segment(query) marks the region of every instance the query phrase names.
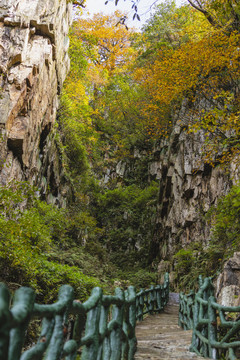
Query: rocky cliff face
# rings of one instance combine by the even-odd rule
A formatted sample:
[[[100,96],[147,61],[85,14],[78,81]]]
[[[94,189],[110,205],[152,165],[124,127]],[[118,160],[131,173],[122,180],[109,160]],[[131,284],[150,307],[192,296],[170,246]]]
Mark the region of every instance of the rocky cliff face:
[[[156,176],[160,182],[159,204],[158,208],[157,225],[157,230],[155,240],[155,247],[159,247],[160,253],[163,259],[172,254],[182,247],[192,241],[200,241],[207,244],[210,238],[210,232],[208,227],[203,219],[203,215],[208,211],[211,206],[217,202],[218,198],[228,193],[230,188],[240,177],[240,171],[235,162],[231,162],[226,170],[219,166],[212,167],[208,164],[204,163],[201,158],[202,146],[204,142],[204,135],[201,131],[196,134],[190,134],[186,131],[185,127],[177,123],[173,130],[169,142],[163,141],[158,144],[154,151],[155,159],[150,165],[150,173],[152,177]]]
[[[159,193],[156,220],[156,226],[154,238],[152,239],[150,260],[160,256],[159,272],[172,271],[173,267],[172,256],[181,249],[187,247],[192,242],[197,242],[207,246],[210,240],[210,226],[203,217],[213,204],[217,204],[218,199],[227,194],[232,186],[240,180],[239,159],[230,163],[224,168],[218,165],[213,167],[203,161],[202,150],[205,139],[204,132],[189,133],[184,124],[188,123],[190,115],[189,107],[183,103],[181,109],[174,114],[174,126],[169,139],[163,139],[158,141],[153,149],[147,153],[142,149],[135,149],[130,159],[122,160],[106,172],[103,182],[107,185],[113,178],[126,179],[140,177],[146,184],[147,180],[159,180]],[[142,171],[137,170],[141,162]]]
[[[27,180],[40,187],[43,196],[51,202],[63,205],[66,191],[65,181],[57,151],[52,139],[52,131],[56,117],[58,105],[58,96],[69,67],[69,60],[67,52],[69,43],[68,34],[72,11],[70,3],[65,0],[0,0],[0,79],[1,83],[0,98],[0,128],[1,132],[0,155],[0,183],[5,184],[12,179]]]
[[[215,282],[216,295],[219,303],[225,306],[240,306],[240,252],[235,252],[232,258],[225,262],[222,273],[218,277]]]
[[[172,271],[168,261],[180,249],[188,246],[190,242],[200,242],[207,246],[210,240],[210,226],[204,221],[204,216],[212,205],[216,204],[219,198],[227,194],[232,186],[238,182],[240,177],[239,161],[230,163],[226,168],[218,166],[213,167],[203,162],[202,153],[202,148],[205,140],[204,133],[200,131],[194,134],[187,131],[182,118],[189,116],[186,106],[184,114],[175,114],[176,122],[169,139],[163,139],[158,141],[153,149],[147,153],[142,149],[134,149],[131,159],[122,160],[106,170],[103,183],[107,185],[114,179],[125,179],[134,178],[135,183],[141,177],[142,183],[152,180],[159,180],[159,193],[157,210],[155,236],[152,240],[152,259],[159,255],[162,260],[159,266],[159,272]]]

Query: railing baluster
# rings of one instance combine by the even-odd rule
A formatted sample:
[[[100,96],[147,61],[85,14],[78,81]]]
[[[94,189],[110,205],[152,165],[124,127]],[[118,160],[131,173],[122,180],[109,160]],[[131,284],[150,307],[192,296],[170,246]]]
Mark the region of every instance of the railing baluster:
[[[97,359],[99,348],[99,324],[101,309],[102,293],[102,289],[98,288],[94,288],[92,293],[93,297],[93,304],[90,304],[89,307],[92,305],[94,306],[89,309],[87,316],[85,332],[85,335],[81,343],[85,345],[82,352],[81,360],[88,360]]]
[[[45,352],[48,346],[51,339],[54,327],[54,319],[51,319],[43,318],[42,323],[42,328],[40,336],[36,345],[31,348],[23,353],[20,359],[21,360],[38,360],[42,359],[43,355]]]
[[[14,327],[10,330],[8,360],[15,360],[20,358],[21,353],[26,331],[30,320],[30,316],[32,312],[35,298],[35,294],[33,290],[29,288],[23,287],[17,290],[14,297],[13,304],[11,311],[13,319]]]
[[[0,359],[7,359],[8,357],[9,341],[9,335],[11,327],[12,317],[12,315],[9,309],[10,298],[10,294],[5,284],[0,284],[0,322],[1,326],[0,331]]]
[[[208,317],[209,321],[208,326],[208,341],[209,353],[209,357],[213,359],[217,359],[218,358],[217,349],[213,347],[213,345],[217,340],[217,321],[216,310],[212,307],[212,303],[216,301],[217,300],[213,297],[215,296],[210,296],[208,300]]]
[[[149,297],[149,301],[150,305],[149,306],[149,310],[150,314],[154,314],[153,313],[156,308],[155,301],[156,303],[156,297],[155,292],[153,284],[150,288]]]
[[[124,293],[120,288],[116,288],[115,291],[115,295],[117,299],[118,299],[117,304],[113,305],[112,312],[112,319],[109,324],[108,327],[111,332],[110,335],[110,339],[111,355],[110,359],[113,360],[120,360],[121,358],[121,346],[122,330],[124,306]]]
[[[99,330],[101,341],[100,347],[101,346],[99,353],[100,353],[102,357],[99,357],[100,359],[107,360],[110,358],[110,340],[108,334],[108,328],[107,324],[108,322],[109,310],[110,306],[109,302],[105,303],[104,302],[104,296],[103,298],[103,302],[101,308],[100,320],[99,325]]]
[[[128,360],[132,360],[134,356],[134,354],[136,350],[136,346],[137,342],[135,333],[136,319],[136,295],[135,288],[131,286],[130,286],[127,291],[128,291],[128,301],[129,305],[128,312]]]
[[[161,294],[162,290],[161,286],[156,286],[156,299],[157,309],[160,311],[162,308],[162,298]]]
[[[62,359],[69,360],[76,360],[78,353],[81,353],[81,360],[133,360],[137,342],[135,332],[136,321],[142,320],[145,314],[157,312],[162,310],[168,299],[169,284],[167,276],[163,285],[153,286],[149,289],[141,290],[137,295],[134,287],[130,286],[125,292],[118,287],[115,291],[115,296],[103,295],[101,288],[94,288],[88,300],[83,303],[74,299],[72,286],[65,285],[60,288],[57,302],[50,305],[44,305],[34,304],[35,294],[31,288],[20,288],[15,293],[12,310],[9,310],[10,294],[5,284],[0,284],[0,359],[9,360],[58,360]],[[29,323],[33,317],[42,319],[41,331],[38,341],[29,349],[22,351],[26,331]],[[73,326],[68,326],[69,320]]]
[[[199,282],[200,286],[199,290],[195,296],[194,300],[193,313],[186,311],[187,307],[190,303],[187,295],[180,294],[179,323],[184,329],[189,329],[193,323],[192,341],[190,351],[196,352],[197,354],[205,357],[209,357],[213,359],[219,359],[219,358],[223,352],[224,356],[227,351],[229,360],[238,360],[235,354],[235,350],[240,348],[239,332],[240,328],[240,320],[226,320],[224,313],[240,313],[240,307],[228,307],[217,304],[213,295],[214,289],[210,278],[206,278],[203,282],[201,278]],[[226,332],[224,336],[220,334],[219,329]],[[188,319],[184,318],[186,312]]]

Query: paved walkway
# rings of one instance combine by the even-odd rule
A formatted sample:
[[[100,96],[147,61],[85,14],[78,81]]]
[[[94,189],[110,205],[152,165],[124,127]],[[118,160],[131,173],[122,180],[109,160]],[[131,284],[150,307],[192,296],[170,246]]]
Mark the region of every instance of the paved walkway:
[[[138,342],[137,351],[135,355],[135,360],[186,360],[190,359],[199,360],[204,359],[188,351],[191,341],[191,330],[187,331],[183,331],[178,325],[178,305],[168,305],[161,314],[147,316],[142,322],[139,322],[136,328],[136,334]]]

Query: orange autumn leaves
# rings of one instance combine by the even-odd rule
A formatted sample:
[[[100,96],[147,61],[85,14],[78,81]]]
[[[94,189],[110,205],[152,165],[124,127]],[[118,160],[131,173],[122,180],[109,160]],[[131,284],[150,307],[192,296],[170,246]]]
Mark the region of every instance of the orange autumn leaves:
[[[193,103],[196,99],[196,96],[203,97],[212,98],[219,93],[219,90],[235,86],[240,75],[239,58],[239,34],[233,33],[229,36],[221,32],[213,31],[199,41],[186,43],[176,50],[168,49],[160,49],[154,63],[148,68],[140,68],[135,70],[135,78],[146,91],[146,96],[142,104],[142,113],[148,119],[152,133],[154,132],[154,127],[157,135],[165,132],[169,124],[167,114],[185,97],[190,97]],[[199,114],[196,114],[195,121],[198,122]]]
[[[127,30],[125,26],[117,23],[122,18],[123,14],[117,11],[112,15],[95,14],[91,19],[79,19],[75,24],[74,29],[74,33],[83,43],[86,50],[85,54],[88,60],[89,66],[89,74],[100,78],[101,76],[103,83],[110,76],[126,67],[132,58],[132,53],[130,47],[130,40],[131,32]]]
[[[90,128],[96,125],[100,132],[108,131],[112,136],[116,130],[123,139],[129,133],[136,133],[134,141],[141,135],[141,142],[144,134],[145,138],[155,139],[169,134],[175,114],[181,108],[183,99],[188,105],[188,117],[180,120],[193,131],[203,129],[206,133],[206,147],[215,154],[221,148],[230,155],[237,151],[240,145],[233,143],[239,135],[239,100],[238,91],[240,74],[239,59],[239,36],[238,32],[215,28],[207,22],[202,14],[187,6],[179,9],[172,3],[161,8],[159,18],[153,19],[140,35],[126,29],[124,25],[117,25],[122,14],[116,12],[111,16],[97,14],[91,19],[79,19],[74,25],[72,43],[76,54],[79,47],[85,72],[79,79],[77,68],[73,66],[72,77],[68,81],[68,86],[71,91],[71,97],[76,103],[76,108],[82,102],[82,109],[86,112],[87,124]],[[170,14],[167,7],[171,10]]]

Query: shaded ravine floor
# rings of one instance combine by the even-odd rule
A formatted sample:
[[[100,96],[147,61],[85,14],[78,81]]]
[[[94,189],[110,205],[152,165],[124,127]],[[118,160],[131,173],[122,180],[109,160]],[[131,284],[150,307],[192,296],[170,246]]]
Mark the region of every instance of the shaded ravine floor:
[[[137,351],[134,358],[136,360],[170,360],[174,359],[179,360],[186,360],[191,359],[198,360],[205,359],[189,351],[191,340],[192,330],[186,331],[182,330],[178,325],[178,305],[174,305],[168,305],[162,313],[155,315],[148,315],[143,321],[138,323],[136,329],[136,335],[138,343],[137,347]]]

